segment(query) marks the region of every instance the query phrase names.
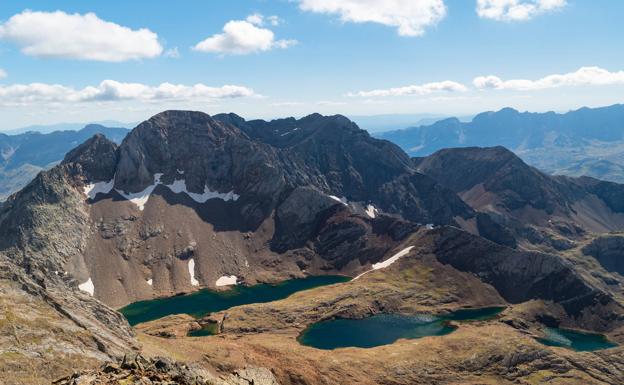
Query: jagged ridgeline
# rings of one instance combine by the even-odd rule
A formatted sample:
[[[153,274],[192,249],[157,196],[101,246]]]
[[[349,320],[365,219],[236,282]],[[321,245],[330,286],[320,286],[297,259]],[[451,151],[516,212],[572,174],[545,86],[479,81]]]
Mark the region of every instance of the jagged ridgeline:
[[[503,148],[445,150],[424,158],[411,158],[392,143],[373,138],[345,117],[314,115],[270,121],[247,121],[234,114],[210,116],[200,112],[165,111],[138,125],[119,145],[97,134],[68,153],[61,164],[38,175],[30,184],[7,200],[0,213],[0,294],[5,314],[2,323],[2,346],[13,346],[0,365],[8,374],[27,370],[46,380],[72,369],[94,368],[103,361],[140,349],[135,332],[114,309],[137,301],[226,286],[272,283],[315,275],[343,275],[358,278],[351,282],[307,291],[281,301],[229,309],[221,353],[228,350],[228,334],[281,333],[289,339],[270,353],[300,352],[295,337],[303,328],[329,315],[362,318],[373,312],[436,313],[462,307],[510,306],[495,324],[495,332],[525,343],[542,325],[583,329],[604,333],[618,342],[622,325],[621,276],[592,240],[600,233],[624,229],[623,186],[587,178],[550,177],[532,168]],[[280,384],[303,369],[294,354],[290,364],[274,372]],[[561,358],[527,342],[544,361],[551,365]],[[257,356],[250,341],[250,366],[271,366]],[[462,371],[477,372],[481,369],[459,365],[447,370],[450,378]],[[245,364],[229,362],[214,369],[232,372]],[[448,338],[464,338],[466,329],[461,327]],[[318,383],[305,373],[301,373],[301,383]],[[610,366],[619,362],[617,357],[604,352]],[[141,331],[142,344],[153,340]],[[176,321],[178,328],[195,321]],[[608,364],[591,362],[592,367],[603,368]],[[607,381],[621,377],[610,371]],[[527,373],[538,371],[539,361]],[[584,365],[583,356],[572,357]]]
[[[98,135],[68,154],[61,167],[89,216],[84,251],[65,268],[98,298],[115,307],[159,295],[169,295],[199,287],[213,287],[238,278],[247,283],[282,280],[304,274],[355,273],[365,265],[379,261],[385,253],[420,223],[456,224],[456,218],[468,218],[474,215],[472,210],[451,191],[415,170],[409,157],[392,144],[374,139],[345,118],[314,115],[299,120],[289,119],[270,122],[256,121],[247,122],[234,115],[219,115],[214,118],[199,112],[168,111],[154,117],[135,128],[119,147]],[[373,221],[377,212],[397,215]]]

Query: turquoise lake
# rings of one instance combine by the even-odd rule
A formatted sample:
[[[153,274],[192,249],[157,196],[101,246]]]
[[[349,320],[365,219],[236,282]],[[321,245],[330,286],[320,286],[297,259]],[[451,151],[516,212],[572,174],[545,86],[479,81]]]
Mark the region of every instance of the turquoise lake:
[[[327,350],[344,347],[353,347],[368,348],[392,343],[401,338],[414,339],[429,336],[442,336],[452,333],[456,328],[450,325],[448,321],[462,321],[485,320],[493,318],[505,308],[498,307],[496,308],[470,309],[463,309],[444,316],[418,315],[411,316],[394,314],[381,314],[362,319],[338,319],[319,322],[310,326],[298,338],[299,342],[304,345]]]
[[[188,314],[195,317],[201,317],[209,313],[224,310],[236,306],[254,303],[265,303],[285,298],[296,292],[326,285],[349,281],[351,278],[343,276],[314,276],[301,279],[289,280],[275,285],[265,284],[250,286],[235,286],[226,291],[216,291],[205,289],[191,294],[143,301],[133,303],[119,310],[127,319],[131,325],[150,321],[174,314]]]
[[[593,351],[605,349],[617,346],[618,345],[608,340],[605,335],[579,332],[571,330],[558,328],[547,328],[545,331],[545,338],[539,338],[538,341],[545,345],[551,346],[568,348],[577,351]]]

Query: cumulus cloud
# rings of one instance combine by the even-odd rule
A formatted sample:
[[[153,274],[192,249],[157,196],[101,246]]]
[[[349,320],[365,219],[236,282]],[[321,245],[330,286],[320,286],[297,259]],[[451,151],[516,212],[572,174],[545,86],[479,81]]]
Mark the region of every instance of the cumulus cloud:
[[[477,14],[482,18],[504,21],[526,21],[540,14],[560,9],[566,6],[566,0],[477,0]]]
[[[583,67],[576,71],[563,74],[552,74],[536,80],[518,79],[504,80],[496,76],[481,76],[474,79],[473,83],[476,88],[481,89],[518,90],[522,91],[539,90],[568,86],[598,86],[624,84],[624,71],[611,72],[605,69],[594,66],[592,67]]]
[[[446,16],[446,7],[443,0],[299,0],[301,10],[313,12],[338,15],[343,22],[363,23],[368,22],[377,23],[397,28],[398,34],[402,36],[419,36],[424,34],[426,28],[436,24]]]
[[[161,55],[163,48],[159,42],[157,34],[145,28],[135,30],[98,18],[94,13],[80,14],[68,14],[62,11],[50,12],[35,12],[27,10],[13,16],[7,21],[0,25],[0,39],[14,43],[19,46],[24,54],[39,57],[62,58],[111,62],[119,62],[147,58],[152,58]]]
[[[249,15],[246,20],[234,20],[227,22],[223,28],[223,32],[212,36],[196,44],[193,49],[201,52],[216,53],[224,55],[241,55],[267,51],[276,48],[287,48],[297,43],[297,40],[276,40],[275,35],[272,30],[262,27],[267,21],[272,25],[279,24],[279,18],[272,17],[266,18],[259,14]]]
[[[8,75],[6,71],[0,68],[0,79],[6,78]]]
[[[354,93],[349,93],[348,96],[369,97],[384,97],[397,96],[420,95],[426,95],[439,92],[463,92],[467,91],[467,87],[460,83],[447,80],[446,81],[426,83],[421,85],[413,85],[401,87],[385,89],[380,89],[368,91],[361,91]]]
[[[0,105],[25,105],[41,103],[72,103],[87,102],[138,101],[146,102],[159,101],[189,101],[248,97],[257,96],[252,89],[243,86],[231,85],[226,85],[219,87],[211,87],[203,84],[187,85],[179,85],[168,83],[163,83],[157,86],[151,86],[139,83],[125,83],[112,80],[105,80],[96,86],[89,86],[79,89],[57,84],[34,83],[28,84],[19,84],[0,86]]]

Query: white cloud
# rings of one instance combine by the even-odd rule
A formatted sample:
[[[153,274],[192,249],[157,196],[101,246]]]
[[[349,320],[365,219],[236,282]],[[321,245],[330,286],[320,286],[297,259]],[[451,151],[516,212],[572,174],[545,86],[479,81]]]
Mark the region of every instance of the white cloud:
[[[269,24],[273,26],[277,26],[281,24],[282,23],[282,19],[275,15],[270,15],[272,16],[268,16],[266,19]]]
[[[246,19],[246,21],[252,24],[260,26],[263,25],[264,21],[264,19],[263,15],[256,13],[255,14],[249,15]]]
[[[481,18],[492,19],[502,21],[525,21],[530,19],[537,15],[563,8],[567,4],[567,0],[477,0],[477,13]]]
[[[420,95],[426,95],[438,92],[463,92],[467,91],[467,87],[463,84],[447,80],[445,81],[428,83],[420,85],[413,85],[401,87],[385,89],[380,89],[368,91],[361,91],[348,94],[348,96],[371,97],[384,97],[397,96]]]
[[[6,71],[2,69],[0,69],[0,79],[6,78],[8,75]]]
[[[277,26],[281,24],[282,20],[278,16],[274,15],[268,16],[266,17],[259,13],[255,13],[248,16],[245,20],[248,22],[257,26],[262,26],[268,23],[272,26]]]
[[[246,87],[234,85],[226,85],[219,87],[211,87],[203,84],[187,85],[177,85],[169,83],[163,83],[157,86],[150,86],[138,83],[124,83],[111,80],[105,80],[96,86],[89,86],[81,89],[55,84],[35,83],[0,86],[0,105],[26,105],[42,103],[62,103],[122,101],[141,101],[145,102],[158,101],[189,101],[247,97],[256,96],[253,90]]]
[[[297,43],[295,40],[276,40],[273,31],[266,28],[262,28],[265,22],[265,18],[259,14],[249,15],[246,20],[234,20],[227,22],[223,28],[223,33],[216,34],[200,42],[192,48],[197,51],[222,54],[241,55],[266,51],[276,48],[287,48]],[[275,25],[271,18],[267,18],[272,25]]]
[[[576,71],[571,73],[549,75],[536,80],[518,79],[504,80],[496,76],[481,76],[474,79],[473,83],[476,88],[481,89],[520,90],[520,91],[539,90],[568,86],[595,86],[624,84],[624,71],[611,72],[602,68],[594,66],[595,67],[583,67]]]
[[[300,0],[300,9],[306,11],[339,15],[342,21],[347,22],[361,23],[370,22],[396,27],[400,36],[419,36],[423,34],[426,28],[436,24],[446,16],[446,7],[443,0]]]
[[[35,12],[27,10],[13,16],[0,26],[0,39],[12,42],[20,46],[23,54],[40,57],[62,58],[111,62],[119,62],[159,56],[163,50],[156,33],[144,28],[135,30],[98,18],[94,13],[80,14],[68,14],[61,11],[51,12]]]
[[[175,47],[171,49],[166,50],[164,54],[165,57],[173,58],[178,59],[176,58],[180,58],[180,55],[178,47]]]

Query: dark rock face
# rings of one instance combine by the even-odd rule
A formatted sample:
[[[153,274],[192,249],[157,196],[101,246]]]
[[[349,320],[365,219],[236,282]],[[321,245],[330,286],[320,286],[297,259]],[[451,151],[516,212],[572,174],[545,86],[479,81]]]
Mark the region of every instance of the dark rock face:
[[[473,147],[441,150],[428,157],[416,160],[418,170],[429,176],[458,193],[469,190],[478,184],[482,184],[485,191],[496,193],[505,209],[510,210],[520,209],[528,205],[534,208],[544,210],[550,214],[557,208],[568,209],[569,199],[565,194],[572,192],[570,188],[557,182],[552,178],[527,165],[513,153],[503,147],[481,148]]]
[[[343,116],[324,117],[317,114],[298,120],[286,119],[268,122],[260,121],[247,122],[233,114],[211,117],[203,113],[183,111],[166,111],[141,124],[129,134],[117,151],[117,162],[114,172],[116,189],[130,193],[140,192],[154,183],[155,174],[162,173],[161,183],[170,184],[182,177],[189,192],[202,193],[207,186],[211,191],[226,192],[232,191],[240,195],[239,208],[249,228],[254,229],[284,200],[289,193],[299,187],[312,187],[325,194],[346,197],[349,201],[371,202],[381,210],[401,215],[416,222],[443,224],[452,223],[455,216],[468,217],[473,213],[457,196],[428,177],[414,171],[410,158],[392,143],[374,139]],[[65,162],[79,164],[95,177],[88,159],[94,151],[103,151],[101,139],[94,139],[69,154]],[[109,176],[111,171],[98,170],[100,176]]]
[[[90,181],[101,181],[110,180],[113,178],[118,160],[117,145],[113,142],[107,139],[101,134],[97,134],[79,146],[67,153],[62,163],[67,164],[71,163],[80,164],[82,168],[81,173]]]
[[[283,173],[276,153],[270,146],[250,140],[246,135],[236,128],[218,121],[203,113],[180,111],[166,111],[137,126],[120,146],[115,182],[115,188],[129,192],[137,192],[154,183],[154,174],[163,173],[162,183],[169,184],[180,177],[185,180],[188,191],[201,194],[207,186],[212,191],[226,192],[233,191],[241,196],[240,204],[245,222],[252,229],[269,215],[285,183]]]
[[[335,215],[331,217],[321,226],[312,242],[311,249],[327,263],[327,268],[332,267],[341,269],[351,263],[356,262],[361,265],[380,261],[398,241],[402,241],[407,235],[417,231],[417,225],[394,218],[376,218],[372,220],[367,220],[357,216],[351,215],[346,210],[342,210]],[[403,226],[403,231],[395,231]],[[384,222],[377,225],[378,220]]]
[[[440,262],[450,265],[461,271],[473,272],[483,281],[490,284],[509,302],[518,303],[534,299],[548,300],[561,304],[570,317],[594,330],[603,330],[614,327],[614,322],[623,322],[620,318],[622,307],[607,294],[588,283],[566,262],[558,256],[539,252],[516,251],[450,227],[443,227],[432,231],[437,236],[432,251]]]
[[[372,202],[382,210],[402,215],[408,219],[425,223],[452,223],[454,216],[468,217],[472,215],[471,210],[452,193],[429,178],[415,172],[409,157],[396,146],[388,142],[374,139],[343,116],[332,116],[326,117],[316,114],[297,120],[291,118],[272,121],[244,121],[241,117],[230,115],[215,115],[215,119],[234,124],[251,138],[269,144],[278,149],[288,185],[292,187],[301,186],[313,186],[325,193],[346,198],[350,201]]]
[[[584,254],[594,257],[607,271],[619,273],[620,275],[624,275],[624,237],[614,235],[612,236],[603,236],[596,239],[582,249]]]
[[[582,177],[578,178],[564,178],[581,186],[590,193],[594,194],[603,201],[605,202],[610,209],[617,213],[624,213],[624,185],[617,183],[603,181],[588,177]]]
[[[342,204],[312,188],[302,187],[294,190],[278,208],[275,216],[276,224],[276,229],[275,234],[272,240],[272,248],[278,252],[284,252],[290,249],[302,247],[314,236],[322,222],[331,215],[330,208],[335,207],[341,208]]]
[[[588,232],[599,233],[624,229],[624,218],[621,213],[624,208],[624,186],[615,183],[599,181],[589,177],[575,178],[560,176],[549,176],[526,164],[512,152],[502,147],[482,148],[470,147],[441,150],[427,157],[413,159],[416,169],[460,195],[465,202],[477,211],[491,216],[477,215],[477,225],[480,235],[499,243],[511,246],[517,241],[524,240],[551,251],[570,249],[574,243]]]
[[[481,236],[487,239],[502,245],[515,248],[517,244],[516,240],[511,232],[505,226],[498,223],[490,215],[483,213],[478,213],[476,217],[477,223],[477,227]]]
[[[511,211],[529,206],[551,214],[557,210],[564,213],[574,212],[573,203],[594,194],[610,209],[616,213],[624,212],[624,186],[616,183],[600,181],[589,177],[574,178],[562,176],[549,176],[526,164],[508,149],[500,147],[482,148],[473,147],[441,150],[427,157],[414,159],[417,170],[431,177],[441,184],[458,193],[466,192],[480,183],[485,191],[495,194],[500,200],[503,209]]]

